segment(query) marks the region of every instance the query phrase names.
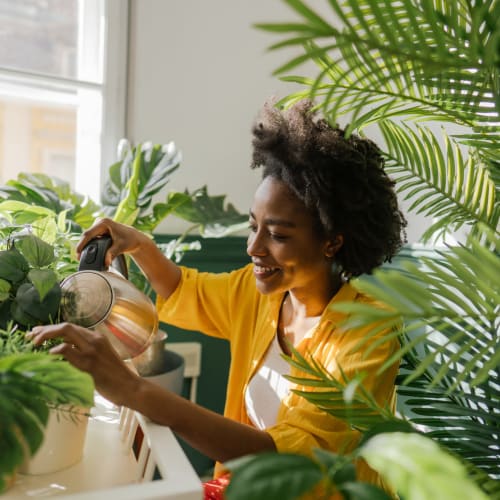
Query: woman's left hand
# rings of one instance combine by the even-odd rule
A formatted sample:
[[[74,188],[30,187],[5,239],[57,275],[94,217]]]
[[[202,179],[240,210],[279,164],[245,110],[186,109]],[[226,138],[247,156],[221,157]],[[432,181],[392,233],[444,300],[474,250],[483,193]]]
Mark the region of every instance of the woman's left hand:
[[[129,399],[137,390],[141,378],[131,370],[121,359],[117,354],[106,337],[100,333],[69,323],[60,323],[55,325],[35,326],[27,336],[32,339],[35,345],[39,345],[49,339],[59,338],[63,339],[63,343],[59,344],[51,349],[51,353],[61,355],[75,367],[90,374],[94,380],[96,390],[107,399],[118,405],[130,406]]]

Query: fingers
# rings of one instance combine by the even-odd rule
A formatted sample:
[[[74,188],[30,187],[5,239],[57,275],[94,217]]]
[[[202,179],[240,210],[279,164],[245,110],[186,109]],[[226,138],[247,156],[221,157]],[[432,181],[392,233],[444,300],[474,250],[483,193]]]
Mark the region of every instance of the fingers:
[[[96,390],[106,398],[118,405],[125,405],[130,404],[129,399],[135,392],[140,379],[138,375],[132,373],[128,366],[122,361],[107,338],[102,333],[87,329],[71,323],[61,323],[59,324],[34,327],[27,337],[32,339],[35,345],[39,345],[48,339],[59,338],[64,342],[50,349],[50,353],[62,356],[75,367],[90,374],[94,381]]]
[[[97,219],[93,226],[82,233],[81,239],[77,246],[76,251],[79,259],[82,251],[89,241],[97,237],[108,235],[111,237],[112,242],[105,256],[105,265],[109,267],[114,258],[123,253],[131,252],[138,244],[135,231],[132,227],[116,222],[108,218]]]
[[[25,336],[29,339],[32,339],[35,345],[40,345],[47,340],[57,338],[61,338],[63,342],[51,348],[49,352],[56,355],[62,355],[67,361],[80,370],[91,373],[96,349],[95,345],[95,338],[98,334],[82,327],[69,323],[61,323],[52,325],[36,326]]]
[[[113,220],[106,218],[96,219],[95,223],[88,229],[83,232],[80,240],[76,248],[78,258],[80,258],[81,253],[89,241],[97,237],[106,235],[110,235],[113,240],[113,233],[112,228]]]
[[[35,345],[40,345],[45,341],[50,339],[59,338],[63,339],[67,344],[76,346],[78,349],[83,350],[88,341],[85,337],[89,334],[89,330],[71,323],[61,323],[52,325],[38,326],[34,327],[31,332],[26,335],[28,339],[32,339]]]
[[[89,363],[88,358],[82,356],[80,351],[76,345],[64,342],[50,349],[49,353],[57,355],[61,355],[70,363],[77,368],[83,371],[87,372],[91,372],[91,366]]]

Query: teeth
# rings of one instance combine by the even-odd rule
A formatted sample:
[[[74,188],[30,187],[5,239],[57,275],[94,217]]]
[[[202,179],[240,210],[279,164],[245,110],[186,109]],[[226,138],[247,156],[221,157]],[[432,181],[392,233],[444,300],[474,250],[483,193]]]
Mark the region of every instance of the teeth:
[[[264,267],[256,265],[254,265],[255,271],[258,273],[265,273],[274,271],[277,268]]]

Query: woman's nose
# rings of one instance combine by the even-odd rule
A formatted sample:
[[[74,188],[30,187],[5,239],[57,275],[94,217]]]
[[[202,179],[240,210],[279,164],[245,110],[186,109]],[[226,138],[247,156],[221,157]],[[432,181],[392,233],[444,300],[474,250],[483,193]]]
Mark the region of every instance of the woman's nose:
[[[247,243],[247,254],[250,256],[261,256],[265,254],[266,250],[261,237],[258,232],[253,232],[248,236]]]

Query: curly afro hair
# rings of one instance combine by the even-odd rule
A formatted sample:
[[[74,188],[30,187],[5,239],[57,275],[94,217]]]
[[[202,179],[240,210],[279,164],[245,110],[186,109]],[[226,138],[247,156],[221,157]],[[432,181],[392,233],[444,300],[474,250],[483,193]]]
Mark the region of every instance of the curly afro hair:
[[[253,149],[252,168],[263,167],[262,178],[271,176],[284,182],[303,203],[313,216],[319,236],[332,240],[339,234],[343,236],[344,243],[334,258],[346,276],[357,276],[364,273],[370,273],[373,269],[392,258],[406,241],[406,219],[399,209],[393,183],[384,170],[384,161],[379,148],[371,140],[351,134],[348,138],[340,127],[332,127],[323,119],[319,119],[313,109],[313,102],[306,99],[283,111],[278,109],[273,101],[267,101],[253,127]]]

